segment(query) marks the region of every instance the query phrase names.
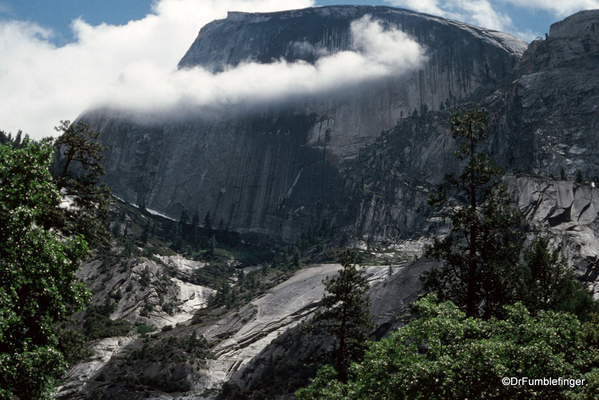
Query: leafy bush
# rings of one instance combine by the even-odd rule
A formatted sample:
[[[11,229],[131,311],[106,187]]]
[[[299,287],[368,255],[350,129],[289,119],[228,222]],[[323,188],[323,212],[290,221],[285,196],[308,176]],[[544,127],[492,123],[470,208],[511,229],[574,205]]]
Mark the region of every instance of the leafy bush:
[[[139,325],[136,329],[136,332],[140,334],[146,334],[154,331],[157,329],[154,327],[155,326],[142,324],[143,325]]]
[[[108,298],[104,305],[100,306],[90,306],[86,312],[83,326],[85,334],[89,340],[111,337],[122,336],[126,336],[132,329],[132,324],[122,319],[112,320],[108,317],[115,309],[114,303],[109,302]]]
[[[209,343],[203,336],[197,337],[195,331],[190,337],[180,339],[173,337],[158,339],[150,337],[146,339],[146,343],[139,350],[135,350],[131,355],[131,360],[143,360],[153,362],[175,362],[173,363],[192,361],[199,359],[202,360],[207,358],[211,358],[211,354],[206,350],[210,347]]]
[[[535,398],[551,399],[584,398],[591,385],[598,385],[599,349],[589,342],[589,336],[573,314],[543,311],[533,318],[523,305],[506,306],[506,318],[485,320],[468,318],[451,302],[438,304],[434,295],[414,303],[420,317],[380,342],[371,344],[362,362],[352,365],[347,383],[341,383],[335,379],[335,371],[329,366],[320,370],[310,386],[297,392],[300,399],[370,399],[393,398],[428,399],[512,399]],[[511,386],[501,384],[504,377],[553,378],[585,379],[589,386],[533,386],[526,384]]]

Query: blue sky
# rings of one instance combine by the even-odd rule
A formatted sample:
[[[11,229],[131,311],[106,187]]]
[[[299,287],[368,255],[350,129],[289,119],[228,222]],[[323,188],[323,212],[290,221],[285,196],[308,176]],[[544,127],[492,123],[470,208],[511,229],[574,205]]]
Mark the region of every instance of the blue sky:
[[[353,79],[369,79],[389,72],[376,51],[361,51],[326,58],[321,65],[311,67],[278,63],[271,65],[247,65],[220,75],[212,75],[199,69],[189,72],[176,71],[176,65],[193,41],[202,26],[215,19],[225,18],[227,11],[263,12],[347,3],[338,0],[0,0],[0,129],[9,132],[23,131],[36,138],[52,135],[54,127],[62,120],[73,120],[85,110],[102,105],[108,105],[155,112],[166,107],[176,108],[189,99],[196,106],[239,104],[257,97],[273,100],[289,94],[311,93],[319,89],[301,83],[309,81],[319,82],[320,87],[333,88],[344,83],[333,70],[354,65],[357,71],[348,70],[347,75]],[[548,32],[550,24],[583,9],[599,8],[599,0],[392,0],[376,1],[358,0],[350,4],[388,5],[419,11],[510,33],[529,41]],[[382,36],[383,41],[397,50],[398,58],[390,61],[398,70],[404,72],[422,65],[425,51],[411,40],[395,32],[382,32],[375,21],[364,21],[356,34]],[[270,79],[270,86],[264,87],[265,73]],[[366,74],[360,74],[359,68],[368,70]]]
[[[103,0],[99,1],[85,0],[62,0],[50,2],[46,0],[0,0],[0,18],[6,20],[11,19],[34,22],[44,27],[52,29],[54,33],[51,41],[60,45],[76,40],[70,26],[73,20],[81,18],[91,25],[105,23],[113,25],[123,25],[132,20],[138,20],[151,13],[153,0]],[[513,24],[504,27],[507,32],[515,34],[528,41],[537,36],[549,31],[550,24],[562,19],[567,14],[576,10],[598,6],[592,1],[563,0],[562,3],[579,3],[568,7],[559,7],[557,2],[549,0],[543,5],[517,0],[503,0],[499,1],[478,2],[490,4],[497,13],[508,16]],[[438,8],[450,11],[454,7],[450,6],[451,1],[401,0],[378,1],[360,0],[351,1],[337,0],[320,1],[315,1],[315,5],[331,5],[350,4],[395,6],[409,8],[418,11],[431,11],[429,4],[438,4]],[[480,22],[469,20],[467,10],[462,18],[465,22]],[[496,26],[488,26],[492,28],[499,28]]]

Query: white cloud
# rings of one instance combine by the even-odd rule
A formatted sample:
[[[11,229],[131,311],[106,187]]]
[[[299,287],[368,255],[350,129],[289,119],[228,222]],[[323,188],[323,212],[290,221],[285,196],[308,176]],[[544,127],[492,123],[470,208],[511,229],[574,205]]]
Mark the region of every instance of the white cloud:
[[[503,31],[507,31],[511,30],[513,24],[511,18],[507,15],[496,11],[489,0],[388,0],[386,1],[393,5],[408,8],[412,10],[422,12],[469,23],[486,28]]]
[[[502,1],[513,4],[519,7],[537,10],[541,10],[550,12],[558,17],[565,17],[582,10],[595,9],[599,9],[599,0],[502,0]]]
[[[36,138],[53,135],[52,127],[58,124],[61,119],[73,119],[96,98],[106,95],[123,72],[151,70],[171,71],[193,41],[201,27],[214,19],[225,18],[228,10],[255,12],[310,7],[314,0],[202,0],[159,0],[154,5],[154,13],[140,20],[121,26],[106,25],[92,26],[81,20],[74,21],[72,25],[77,42],[56,48],[48,39],[52,32],[30,23],[15,21],[0,21],[0,53],[3,61],[0,65],[0,129],[15,132],[20,129]]]
[[[560,19],[582,10],[599,8],[599,0],[386,0],[386,2],[394,6],[405,7],[412,10],[431,14],[468,23],[490,29],[498,30],[510,33],[527,40],[532,40],[536,35],[529,29],[519,30],[508,15],[499,11],[504,4],[511,4],[527,12],[542,11],[548,12]]]
[[[351,23],[353,46],[351,50],[321,56],[313,65],[302,61],[291,63],[281,60],[269,64],[245,63],[215,74],[198,67],[174,72],[151,63],[130,65],[99,104],[134,111],[143,116],[185,111],[191,107],[195,112],[222,110],[233,112],[260,104],[267,104],[301,96],[310,96],[342,90],[385,77],[403,74],[421,67],[425,60],[424,49],[404,33],[395,29],[386,30],[377,22],[366,16]],[[308,44],[295,43],[294,45],[308,51],[318,51]]]

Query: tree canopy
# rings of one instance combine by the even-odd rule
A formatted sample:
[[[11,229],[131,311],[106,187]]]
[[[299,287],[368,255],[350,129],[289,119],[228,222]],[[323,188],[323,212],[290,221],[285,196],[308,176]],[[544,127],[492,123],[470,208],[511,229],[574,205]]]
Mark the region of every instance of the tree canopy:
[[[530,246],[523,251],[523,263],[517,284],[517,296],[530,311],[535,314],[540,311],[549,310],[570,312],[585,320],[589,314],[599,311],[599,304],[594,301],[590,292],[576,278],[571,268],[568,267],[565,257],[556,249],[550,250],[548,237],[540,236],[534,240]]]
[[[596,342],[597,326],[592,324],[581,324],[573,314],[544,311],[533,317],[521,303],[505,307],[505,320],[498,320],[493,317],[488,320],[469,318],[451,302],[440,303],[434,294],[415,302],[414,309],[420,316],[387,338],[372,344],[361,362],[353,364],[350,369],[348,382],[344,383],[336,379],[335,371],[330,367],[321,369],[309,387],[296,392],[301,399],[431,399],[518,399],[531,398],[554,399],[592,399],[599,384],[599,349]],[[552,385],[535,384],[534,379],[560,377],[569,379],[568,383]],[[524,378],[528,380],[505,385],[503,378]]]
[[[52,167],[53,178],[58,190],[69,203],[69,207],[63,207],[50,223],[56,228],[60,228],[66,235],[81,234],[85,236],[87,242],[92,248],[102,244],[107,244],[110,236],[104,224],[108,216],[108,209],[110,201],[110,188],[105,184],[99,182],[105,171],[102,162],[104,148],[99,141],[99,132],[94,131],[85,123],[72,124],[68,121],[61,121],[61,125],[55,128],[61,135],[55,140],[54,145],[56,150],[54,163]]]
[[[443,238],[436,238],[433,244],[425,250],[425,256],[443,261],[443,266],[424,274],[422,278],[425,289],[436,292],[441,300],[450,300],[465,310],[468,316],[489,316],[502,313],[503,305],[514,301],[514,283],[517,279],[517,269],[522,241],[522,218],[519,210],[511,205],[511,200],[505,188],[497,179],[501,171],[488,156],[485,151],[478,151],[478,147],[487,134],[487,116],[482,110],[473,110],[463,114],[455,114],[450,120],[453,138],[461,140],[456,156],[461,161],[465,161],[464,169],[458,177],[448,174],[436,195],[430,197],[429,204],[436,206],[446,205],[452,210],[446,215],[451,222],[451,232]]]
[[[64,356],[56,350],[57,338],[53,328],[57,322],[83,307],[88,298],[88,292],[82,283],[78,282],[74,274],[79,267],[79,261],[88,254],[87,244],[81,235],[64,236],[60,231],[45,227],[43,223],[47,210],[60,202],[60,194],[52,179],[49,169],[52,158],[53,149],[47,139],[38,144],[28,142],[19,149],[0,144],[0,398],[11,399],[15,396],[22,400],[48,397],[52,387],[52,381],[65,367]]]

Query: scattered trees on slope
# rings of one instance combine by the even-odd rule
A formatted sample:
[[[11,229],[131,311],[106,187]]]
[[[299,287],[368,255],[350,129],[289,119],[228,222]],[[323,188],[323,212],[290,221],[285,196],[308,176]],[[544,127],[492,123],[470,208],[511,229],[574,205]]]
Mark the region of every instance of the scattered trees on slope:
[[[599,316],[597,304],[575,276],[557,250],[550,250],[548,240],[541,236],[522,252],[523,234],[522,218],[497,178],[501,171],[484,152],[476,152],[476,147],[486,135],[486,116],[479,110],[455,115],[451,121],[453,137],[464,139],[455,155],[467,164],[458,178],[448,175],[438,193],[429,200],[432,205],[448,205],[452,209],[447,215],[452,224],[450,234],[435,241],[426,251],[427,256],[443,261],[443,266],[423,275],[424,288],[434,293],[412,304],[414,319],[382,342],[372,343],[363,360],[352,365],[345,382],[330,365],[321,369],[310,386],[295,393],[302,399],[376,399],[380,398],[445,399],[479,398],[498,399],[545,398],[550,399],[595,399],[599,382]],[[535,383],[532,379],[567,377],[568,383],[553,384]],[[507,385],[501,379],[514,378],[530,380]]]
[[[59,324],[73,313],[82,310],[89,297],[89,291],[75,277],[80,261],[88,255],[88,245],[95,246],[106,243],[109,236],[106,230],[105,221],[108,214],[109,190],[105,185],[99,185],[99,180],[104,171],[101,163],[103,147],[98,142],[98,134],[84,124],[71,125],[67,120],[56,129],[63,134],[56,140],[46,139],[34,144],[19,133],[15,139],[2,133],[0,139],[0,221],[0,398],[38,399],[50,397],[54,380],[62,373],[74,354],[67,343],[59,343],[59,340],[72,342],[82,355],[82,335]]]
[[[549,250],[549,240],[545,237],[540,236],[534,240],[532,244],[522,252],[524,262],[520,270],[519,279],[517,283],[517,296],[532,314],[548,310],[569,312],[576,315],[582,320],[586,320],[591,313],[599,311],[599,305],[593,299],[590,293],[576,278],[572,270],[568,266],[566,260],[557,250]]]

